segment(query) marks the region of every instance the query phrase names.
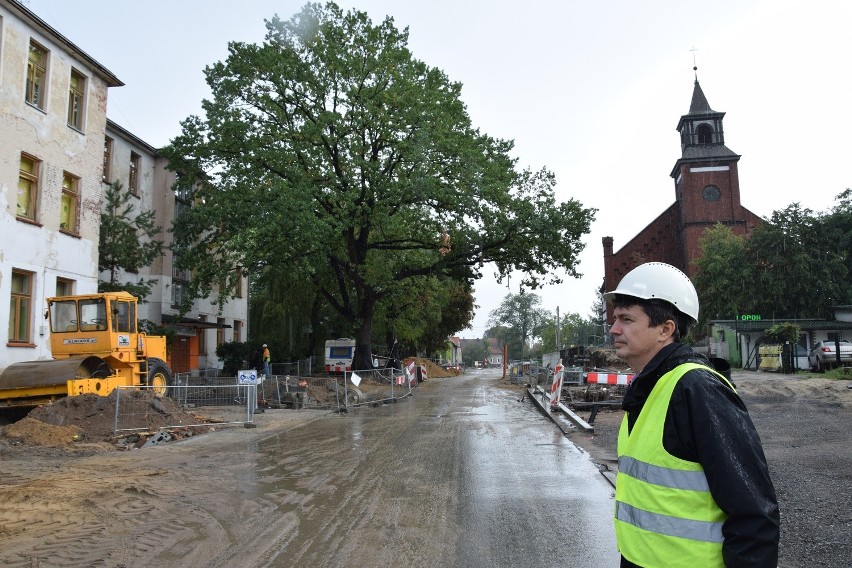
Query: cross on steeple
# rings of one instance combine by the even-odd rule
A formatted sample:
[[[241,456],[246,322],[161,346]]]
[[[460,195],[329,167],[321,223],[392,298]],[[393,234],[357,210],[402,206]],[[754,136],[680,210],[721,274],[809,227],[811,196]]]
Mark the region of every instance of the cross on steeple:
[[[697,71],[696,54],[695,52],[699,50],[693,46],[691,50],[690,51],[692,52],[693,56],[693,61],[694,65],[693,69],[695,73],[695,79],[697,82]]]

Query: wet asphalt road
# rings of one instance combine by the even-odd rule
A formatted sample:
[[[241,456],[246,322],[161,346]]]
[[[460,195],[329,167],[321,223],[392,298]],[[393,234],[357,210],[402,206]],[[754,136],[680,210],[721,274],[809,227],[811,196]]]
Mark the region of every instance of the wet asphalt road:
[[[342,417],[329,419],[259,441],[256,450],[258,477],[247,486],[276,500],[279,513],[292,519],[285,534],[276,535],[277,544],[265,552],[265,566],[376,566],[543,567],[560,566],[609,567],[618,565],[611,519],[613,490],[589,459],[529,402],[519,403],[517,393],[499,388],[495,371],[475,371],[459,378],[431,380],[417,388],[411,398],[377,408],[362,408]]]

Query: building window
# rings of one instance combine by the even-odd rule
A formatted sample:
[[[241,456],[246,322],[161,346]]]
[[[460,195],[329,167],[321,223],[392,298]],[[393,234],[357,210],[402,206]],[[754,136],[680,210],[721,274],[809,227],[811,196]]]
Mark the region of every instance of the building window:
[[[174,218],[176,220],[191,208],[191,203],[192,195],[191,190],[187,187],[179,185],[175,187],[175,211]]]
[[[243,298],[243,277],[240,270],[237,271],[237,276],[235,284],[235,298]]]
[[[225,318],[217,318],[217,323],[219,327],[217,328],[216,341],[216,345],[217,347],[221,345],[225,342],[225,332],[224,328],[225,324]]]
[[[233,325],[233,336],[232,341],[236,343],[241,342],[241,338],[242,322],[238,320],[234,320]]]
[[[181,307],[185,301],[189,283],[191,276],[191,271],[178,267],[179,259],[179,255],[173,255],[172,274],[172,307]]]
[[[84,99],[86,80],[84,76],[72,68],[70,79],[68,115],[68,125],[78,130],[82,130],[83,122],[83,115],[85,107],[84,103]]]
[[[9,343],[30,343],[30,323],[32,304],[32,288],[33,274],[28,272],[20,271],[13,269],[12,272],[9,326]]]
[[[111,177],[111,161],[113,149],[113,139],[107,136],[106,135],[104,142],[103,169],[102,167],[102,181],[105,183],[110,183]]]
[[[46,82],[46,73],[48,53],[49,52],[31,40],[29,51],[27,74],[25,98],[26,102],[40,109],[44,110]]]
[[[129,190],[132,195],[138,196],[139,188],[139,176],[140,156],[134,152],[131,152],[130,160],[129,183]]]
[[[40,165],[41,161],[22,153],[20,161],[20,168],[16,209],[16,217],[26,219],[36,221],[36,206],[38,194],[38,184]]]
[[[79,178],[65,171],[63,175],[62,193],[60,209],[60,230],[77,235],[78,229]]]
[[[69,296],[74,294],[74,280],[57,277],[56,282],[56,289],[55,296]]]
[[[207,337],[207,328],[201,327],[198,331],[197,335],[198,337],[198,349],[199,355],[207,355],[206,335]],[[198,316],[199,318],[199,322],[203,324],[207,322],[207,316],[202,314]]]

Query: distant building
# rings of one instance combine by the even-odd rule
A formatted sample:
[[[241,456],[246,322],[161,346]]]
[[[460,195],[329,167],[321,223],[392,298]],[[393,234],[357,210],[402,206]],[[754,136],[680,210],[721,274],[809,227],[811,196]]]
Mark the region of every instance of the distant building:
[[[700,256],[700,237],[706,229],[720,223],[727,226],[737,235],[748,235],[763,221],[758,216],[741,205],[738,172],[739,157],[725,145],[723,122],[724,113],[712,110],[696,78],[689,113],[680,117],[677,127],[681,140],[682,155],[677,160],[670,174],[674,182],[675,202],[616,252],[612,236],[603,237],[604,277],[603,290],[613,290],[626,273],[642,263],[653,261],[665,262],[677,267],[691,277],[695,276],[696,268],[695,262]]]

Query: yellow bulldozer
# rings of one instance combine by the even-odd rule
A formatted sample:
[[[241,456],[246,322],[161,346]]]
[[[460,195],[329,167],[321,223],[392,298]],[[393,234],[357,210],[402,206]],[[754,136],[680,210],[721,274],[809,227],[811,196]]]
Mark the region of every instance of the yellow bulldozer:
[[[0,407],[35,406],[62,397],[92,393],[107,397],[118,386],[149,386],[162,395],[166,395],[172,385],[172,374],[166,362],[166,337],[150,336],[137,330],[137,298],[126,292],[102,293],[48,298],[47,316],[49,323],[52,360],[22,362],[10,365],[0,375]]]

